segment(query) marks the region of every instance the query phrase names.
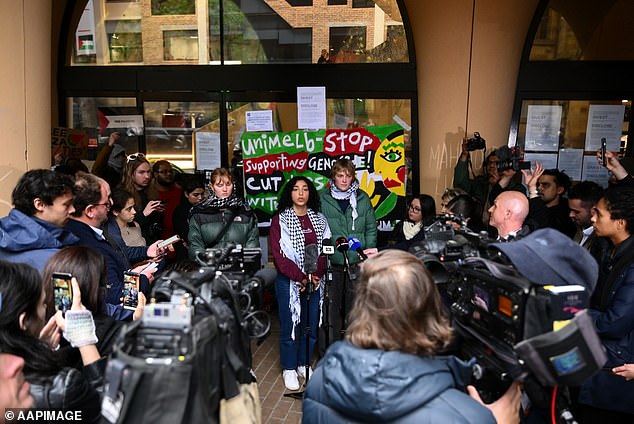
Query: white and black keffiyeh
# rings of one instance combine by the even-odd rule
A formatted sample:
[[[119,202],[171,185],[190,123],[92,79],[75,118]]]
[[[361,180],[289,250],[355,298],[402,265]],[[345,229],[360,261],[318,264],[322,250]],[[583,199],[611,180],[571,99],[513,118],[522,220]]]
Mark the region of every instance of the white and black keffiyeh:
[[[352,208],[352,230],[355,231],[355,221],[358,216],[357,207],[357,200],[356,198],[359,187],[359,182],[355,179],[350,186],[346,191],[342,191],[336,187],[334,179],[330,181],[330,192],[333,198],[337,200],[348,200]]]
[[[292,208],[288,208],[279,213],[280,233],[280,245],[283,255],[293,261],[300,269],[304,270],[305,236],[299,219]],[[293,327],[291,333],[292,340],[295,338],[295,326],[299,324],[301,315],[300,289],[301,282],[291,280],[289,285],[290,295],[289,305],[291,313]],[[330,230],[324,215],[309,208],[307,214],[317,237],[318,247],[318,251],[321,252],[323,239],[331,237]],[[320,306],[323,300],[323,277],[319,283]]]

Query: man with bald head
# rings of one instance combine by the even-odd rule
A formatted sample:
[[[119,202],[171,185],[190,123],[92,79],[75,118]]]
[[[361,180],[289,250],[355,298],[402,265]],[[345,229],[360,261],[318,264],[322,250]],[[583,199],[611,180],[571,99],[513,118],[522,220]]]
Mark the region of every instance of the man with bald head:
[[[529,202],[525,195],[516,191],[506,191],[499,194],[488,211],[490,215],[489,224],[497,229],[498,233],[498,241],[509,241],[520,238],[526,235],[530,232],[529,228],[523,224],[529,212]]]

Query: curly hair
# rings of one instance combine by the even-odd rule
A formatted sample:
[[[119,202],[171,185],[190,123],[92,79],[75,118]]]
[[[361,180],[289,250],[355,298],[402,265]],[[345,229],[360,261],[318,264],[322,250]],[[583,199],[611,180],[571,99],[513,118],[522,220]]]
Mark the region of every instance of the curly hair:
[[[630,235],[634,230],[634,187],[627,186],[629,187],[616,187],[607,189],[604,193],[603,198],[610,213],[610,218],[613,220],[623,219],[626,225],[625,229]]]
[[[431,355],[448,345],[453,333],[444,310],[439,292],[431,275],[420,260],[410,253],[394,249],[389,249],[380,252],[366,261],[361,270],[360,280],[357,284],[354,304],[350,314],[350,324],[345,338],[355,346],[367,349],[380,349],[386,351],[398,351],[418,355]]]
[[[143,207],[139,191],[134,183],[134,175],[138,167],[146,163],[150,166],[150,170],[152,169],[152,165],[144,155],[136,153],[138,154],[129,155],[126,160],[122,173],[122,179],[119,187],[120,187],[130,192],[134,196],[136,207],[139,208]],[[149,186],[145,190],[148,200],[156,200],[160,198],[153,182],[154,178],[151,174]]]
[[[304,176],[295,176],[286,183],[280,194],[278,202],[278,213],[293,206],[292,199],[292,192],[297,182],[302,181],[306,182],[309,190],[309,195],[307,203],[307,207],[316,212],[320,210],[320,197],[314,185],[311,180]]]
[[[74,185],[73,178],[68,175],[45,169],[37,169],[25,172],[16,185],[12,193],[12,201],[15,209],[29,216],[33,216],[37,211],[34,205],[34,200],[38,198],[43,201],[46,205],[52,205],[57,198],[67,193],[72,193]]]

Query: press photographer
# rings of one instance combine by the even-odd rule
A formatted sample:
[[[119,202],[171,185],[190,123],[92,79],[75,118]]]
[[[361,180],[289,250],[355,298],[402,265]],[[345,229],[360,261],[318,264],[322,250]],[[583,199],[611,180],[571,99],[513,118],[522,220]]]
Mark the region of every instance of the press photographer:
[[[152,302],[145,307],[142,319],[126,327],[119,338],[106,373],[107,386],[102,407],[102,415],[111,423],[135,423],[153,417],[152,421],[168,423],[201,423],[232,422],[242,416],[254,421],[260,413],[259,397],[251,365],[250,340],[266,337],[270,328],[269,316],[259,309],[263,287],[273,283],[270,273],[263,270],[258,271],[261,253],[259,249],[244,249],[240,246],[229,246],[223,249],[209,249],[198,254],[197,258],[202,266],[197,270],[186,272],[170,271],[156,280],[152,293]],[[159,399],[170,399],[166,403]]]
[[[472,163],[469,149],[482,146],[483,151],[486,147],[486,141],[477,133],[479,137],[467,138],[463,138],[462,147],[462,151],[454,170],[454,176],[453,187],[464,190],[469,194],[479,201],[483,208],[482,222],[488,222],[488,209],[497,195],[501,192],[507,190],[513,190],[525,193],[525,190],[520,181],[515,178],[516,170],[509,168],[498,169],[498,164],[500,161],[499,150],[503,149],[502,156],[508,152],[503,148],[493,150],[487,155],[479,172],[474,171]],[[508,156],[503,156],[504,165],[508,164]]]

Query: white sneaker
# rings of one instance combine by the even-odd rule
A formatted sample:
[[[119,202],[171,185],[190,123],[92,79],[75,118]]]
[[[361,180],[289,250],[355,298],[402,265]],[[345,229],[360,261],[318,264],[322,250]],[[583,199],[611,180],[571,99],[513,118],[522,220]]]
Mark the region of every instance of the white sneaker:
[[[296,391],[294,390],[299,390],[300,386],[298,379],[297,372],[294,370],[284,370],[283,372],[283,376],[284,382],[286,389]]]
[[[305,373],[306,371],[306,367],[304,366],[299,366],[297,369],[297,374],[306,381],[307,381]],[[309,379],[312,377],[313,373],[313,371],[311,367],[308,368],[309,374]]]

